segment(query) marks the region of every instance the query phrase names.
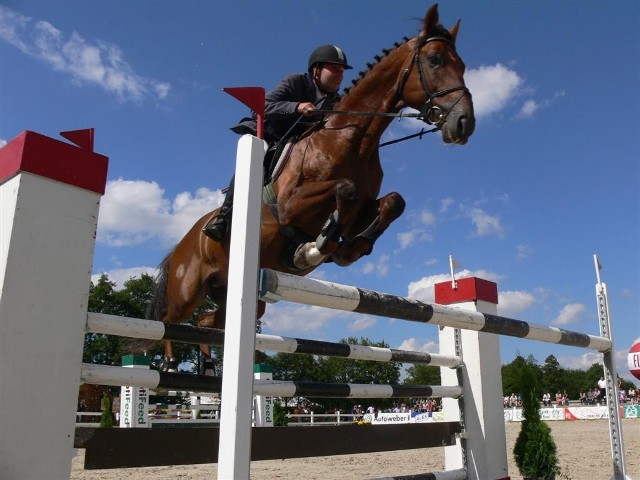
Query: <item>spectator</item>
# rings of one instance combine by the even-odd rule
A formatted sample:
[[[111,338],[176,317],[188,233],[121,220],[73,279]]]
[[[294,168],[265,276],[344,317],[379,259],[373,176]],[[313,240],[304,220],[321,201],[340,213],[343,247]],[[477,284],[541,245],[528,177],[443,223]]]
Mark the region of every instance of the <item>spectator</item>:
[[[604,378],[605,377],[601,377],[597,384],[599,391],[599,398],[604,399],[606,398],[606,382]]]
[[[558,390],[555,396],[556,403],[554,404],[558,407],[562,406],[562,395],[559,390]]]

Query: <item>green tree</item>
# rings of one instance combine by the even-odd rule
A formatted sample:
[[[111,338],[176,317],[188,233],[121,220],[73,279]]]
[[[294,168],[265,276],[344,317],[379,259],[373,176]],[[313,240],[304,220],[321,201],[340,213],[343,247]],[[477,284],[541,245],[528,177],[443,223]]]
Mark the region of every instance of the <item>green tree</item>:
[[[522,369],[528,366],[532,368],[535,373],[536,378],[540,378],[541,372],[536,360],[531,354],[525,359],[518,351],[516,358],[510,363],[502,366],[503,396],[507,396],[513,393],[520,394],[520,378]]]
[[[88,310],[92,312],[109,314],[134,318],[144,318],[146,309],[153,295],[155,287],[154,278],[144,273],[138,278],[131,278],[125,282],[122,289],[117,291],[115,282],[110,281],[106,274],[102,274],[95,285],[91,284],[88,302]],[[120,365],[122,356],[128,353],[130,339],[116,336],[90,333],[86,335],[83,356],[83,362],[111,365]],[[197,346],[185,344],[174,344],[176,357],[197,364],[198,358],[198,350]],[[149,353],[159,359],[162,352],[162,342],[158,343]]]
[[[554,355],[549,355],[545,360],[542,369],[543,376],[541,385],[543,390],[552,394],[556,392],[563,392],[567,387],[566,371],[560,367],[560,365],[557,359]]]
[[[416,364],[406,369],[407,376],[404,382],[405,384],[416,385],[440,385],[441,383],[440,367],[431,366],[431,365]]]
[[[286,353],[279,353],[266,359],[266,363],[269,363],[273,368],[273,378],[278,380],[289,381],[317,381],[318,371],[318,363],[315,357],[311,355],[294,354]]]
[[[584,385],[587,390],[597,388],[597,383],[600,378],[604,375],[603,365],[599,363],[593,363],[590,367],[585,373],[584,381]]]
[[[117,365],[121,364],[121,358],[124,352],[122,339],[119,337],[108,335],[90,333],[85,335],[84,349],[83,354],[83,362],[98,364]],[[116,294],[115,283],[109,280],[107,274],[102,274],[96,284],[91,283],[88,301],[88,310],[92,312],[118,315],[122,315],[122,307]]]

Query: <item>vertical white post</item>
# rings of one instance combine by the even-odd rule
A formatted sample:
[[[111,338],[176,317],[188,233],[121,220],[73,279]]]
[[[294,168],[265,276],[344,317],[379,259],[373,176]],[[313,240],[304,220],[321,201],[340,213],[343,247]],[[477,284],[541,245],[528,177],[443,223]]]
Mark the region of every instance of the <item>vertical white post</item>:
[[[254,426],[259,427],[273,427],[273,397],[269,396],[255,395],[254,422]],[[267,364],[255,364],[254,369],[254,380],[265,380],[269,381],[273,380],[272,367]]]
[[[21,134],[0,149],[0,305],[0,479],[20,479],[69,478],[70,474],[88,298],[100,197],[104,191],[108,159],[93,152],[91,148],[81,148],[28,131]],[[28,415],[21,414],[26,399],[37,399],[39,408],[31,409]]]
[[[596,289],[596,295],[601,336],[612,340],[612,349],[603,353],[603,372],[606,383],[606,397],[608,410],[609,428],[612,455],[614,480],[623,480],[627,479],[622,430],[620,419],[620,409],[618,387],[618,378],[615,365],[615,350],[613,346],[613,337],[606,284],[602,282],[600,274],[601,266],[595,254],[594,259],[597,280]]]
[[[494,480],[508,478],[505,426],[502,398],[501,363],[498,335],[468,330],[462,330],[446,327],[440,330],[440,354],[463,356],[464,364],[460,371],[441,366],[442,385],[462,385],[464,394],[461,400],[443,399],[444,421],[462,421],[464,425],[463,439],[457,439],[456,445],[445,447],[445,464],[447,470],[467,468],[467,477],[472,480]],[[457,279],[455,290],[449,281],[435,285],[436,303],[449,304],[458,308],[497,315],[497,287],[495,283],[476,278]]]
[[[221,396],[221,416],[218,461],[218,480],[248,480],[250,471],[254,357],[261,222],[263,160],[267,144],[257,137],[246,135],[239,139],[236,164],[234,203],[231,236],[224,351],[224,367]]]
[[[144,387],[121,386],[121,392],[120,407],[119,426],[122,428],[151,428],[148,415],[149,409],[149,390]],[[149,369],[150,361],[149,357],[141,355],[127,355],[122,357],[122,366],[128,368],[138,368]]]

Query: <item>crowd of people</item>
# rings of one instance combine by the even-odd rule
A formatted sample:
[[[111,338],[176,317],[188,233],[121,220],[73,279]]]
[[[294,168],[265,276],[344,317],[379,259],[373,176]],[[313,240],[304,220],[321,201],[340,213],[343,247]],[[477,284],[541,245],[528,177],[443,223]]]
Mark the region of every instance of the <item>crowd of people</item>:
[[[602,405],[606,403],[606,382],[602,376],[594,388],[579,394],[579,401],[581,405]],[[564,407],[569,406],[569,396],[566,389],[562,392],[557,390],[554,397],[548,392],[543,393],[541,399],[541,403],[543,407]],[[619,396],[619,400],[621,404],[627,403],[636,404],[640,403],[640,391],[632,386],[627,390],[618,385]],[[522,407],[522,399],[520,395],[513,394],[503,397],[503,408],[517,408]]]
[[[404,403],[394,403],[391,408],[383,409],[378,409],[372,405],[364,409],[362,405],[354,405],[350,414],[355,415],[385,413],[411,413],[412,416],[422,413],[429,413],[439,411],[442,409],[441,404],[436,399],[430,398],[425,399],[412,399],[410,404]]]

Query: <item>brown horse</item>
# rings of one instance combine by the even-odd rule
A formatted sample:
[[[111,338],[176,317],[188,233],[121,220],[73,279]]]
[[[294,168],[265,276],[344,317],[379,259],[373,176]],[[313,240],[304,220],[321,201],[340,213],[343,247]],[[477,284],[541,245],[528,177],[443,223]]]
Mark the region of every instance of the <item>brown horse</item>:
[[[371,252],[374,242],[404,210],[405,202],[396,191],[378,198],[383,176],[378,151],[380,137],[394,117],[407,106],[421,111],[421,118],[439,129],[445,143],[465,144],[474,130],[475,121],[471,96],[463,81],[465,65],[456,52],[455,43],[459,22],[449,31],[440,24],[436,4],[426,12],[421,33],[379,56],[345,94],[332,112],[326,115],[324,120],[302,135],[293,146],[287,162],[271,184],[276,200],[273,206],[262,204],[261,267],[305,276],[326,260],[345,267]],[[200,231],[217,214],[217,210],[200,218],[161,264],[156,295],[147,317],[170,323],[184,322],[207,295],[218,307],[215,317],[207,317],[208,325],[224,328],[229,258],[229,236],[221,243],[210,240]],[[172,359],[173,353],[170,342],[165,342],[165,356]],[[260,301],[258,316],[264,314],[265,305]]]

